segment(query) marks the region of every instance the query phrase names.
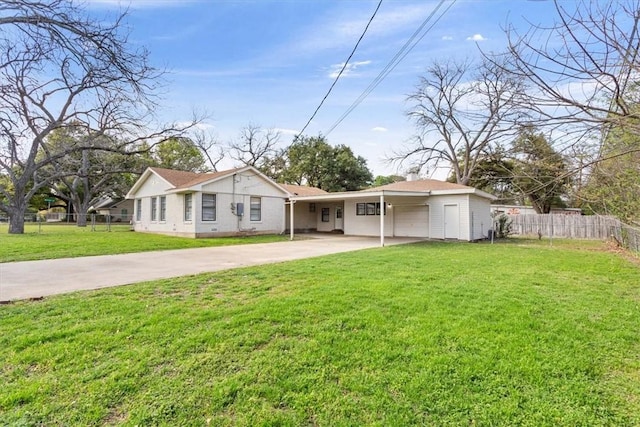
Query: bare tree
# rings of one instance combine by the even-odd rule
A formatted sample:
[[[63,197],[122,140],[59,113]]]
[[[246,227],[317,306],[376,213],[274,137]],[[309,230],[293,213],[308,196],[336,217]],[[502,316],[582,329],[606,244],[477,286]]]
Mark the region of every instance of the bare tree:
[[[185,128],[171,125],[154,131],[147,130],[153,120],[155,101],[153,94],[160,81],[161,73],[148,64],[148,51],[142,49],[132,50],[121,24],[124,14],[120,14],[109,24],[88,18],[83,10],[70,0],[54,0],[46,2],[26,0],[5,0],[0,5],[0,172],[4,176],[0,182],[0,210],[8,215],[10,220],[9,233],[24,233],[24,214],[30,198],[40,189],[47,186],[57,175],[38,173],[45,167],[72,152],[85,149],[104,149],[94,144],[99,138],[88,139],[83,145],[68,146],[58,150],[48,147],[46,141],[51,132],[73,122],[75,126],[84,125],[91,135],[117,134],[122,143],[116,150],[131,151],[141,141],[158,141]],[[66,175],[70,171],[58,171],[58,177]]]
[[[533,124],[537,127],[550,126],[561,128],[565,146],[577,143],[585,144],[597,134],[602,141],[613,127],[640,135],[640,92],[632,89],[640,77],[640,64],[638,56],[640,45],[640,0],[562,2],[554,0],[557,17],[557,23],[550,27],[532,26],[522,35],[513,27],[507,28],[509,61],[506,66],[528,83],[532,110],[539,121]]]
[[[261,162],[274,154],[281,135],[279,132],[273,129],[264,129],[257,125],[250,123],[241,130],[239,141],[230,143],[230,154],[231,158],[245,165],[252,166],[259,166]]]
[[[190,134],[190,138],[194,144],[198,147],[206,158],[212,171],[217,171],[217,166],[225,157],[225,150],[222,146],[212,134],[197,128]]]
[[[394,153],[390,160],[400,163],[411,162],[420,169],[431,166],[436,167],[446,166],[452,168],[456,181],[461,184],[467,184],[483,153],[493,145],[513,138],[517,131],[515,125],[521,119],[522,113],[519,103],[519,97],[524,92],[521,80],[512,76],[504,67],[495,64],[500,58],[493,58],[473,67],[469,61],[457,62],[452,60],[444,62],[434,62],[427,70],[426,75],[422,76],[415,92],[407,99],[415,104],[407,114],[415,122],[418,133],[409,145]]]

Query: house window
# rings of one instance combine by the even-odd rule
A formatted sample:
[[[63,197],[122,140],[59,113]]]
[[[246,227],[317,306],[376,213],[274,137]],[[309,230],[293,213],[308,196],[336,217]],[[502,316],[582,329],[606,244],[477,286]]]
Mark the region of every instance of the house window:
[[[361,216],[366,215],[372,215],[379,216],[381,213],[381,205],[379,202],[377,203],[370,202],[372,203],[356,203],[356,214]],[[386,216],[386,204],[383,209]]]
[[[160,221],[166,221],[166,196],[161,196],[160,199]]]
[[[187,221],[191,221],[192,219],[192,194],[185,194],[184,197],[184,220]]]
[[[216,194],[202,194],[202,221],[216,221]]]
[[[336,217],[337,219],[341,219],[343,218],[342,209],[341,207],[336,207]]]
[[[137,221],[141,221],[142,215],[142,201],[141,199],[137,199],[136,202],[136,219]]]
[[[151,197],[150,202],[151,200],[151,221],[157,221],[157,197]]]
[[[261,221],[261,198],[259,197],[251,197],[250,200],[250,220],[253,221]]]
[[[328,208],[322,208],[321,215],[321,221],[324,222],[329,222],[330,218],[330,209]]]
[[[316,204],[314,203],[309,203],[309,212],[316,212]]]

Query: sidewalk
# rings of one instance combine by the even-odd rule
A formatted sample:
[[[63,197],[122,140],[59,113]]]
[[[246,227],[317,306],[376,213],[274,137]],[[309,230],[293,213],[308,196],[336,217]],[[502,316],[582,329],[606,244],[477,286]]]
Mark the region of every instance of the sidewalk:
[[[148,281],[249,266],[273,263],[370,248],[379,247],[379,238],[333,236],[284,242],[150,252],[128,254],[7,263],[0,264],[0,301],[7,301],[34,298],[83,290],[97,289]],[[420,239],[402,238],[387,238],[384,244],[391,245],[415,242]]]

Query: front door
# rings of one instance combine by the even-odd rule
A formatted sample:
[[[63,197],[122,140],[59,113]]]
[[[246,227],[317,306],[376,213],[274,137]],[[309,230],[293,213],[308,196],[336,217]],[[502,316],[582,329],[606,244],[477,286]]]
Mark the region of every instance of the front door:
[[[342,206],[336,206],[335,209],[335,224],[334,226],[336,230],[343,230],[343,210]]]

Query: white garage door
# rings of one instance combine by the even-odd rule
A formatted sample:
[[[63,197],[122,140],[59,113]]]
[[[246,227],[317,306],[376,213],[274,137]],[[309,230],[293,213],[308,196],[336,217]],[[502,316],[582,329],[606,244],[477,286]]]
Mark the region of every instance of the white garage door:
[[[429,237],[429,210],[428,206],[394,206],[394,235],[398,237]]]

